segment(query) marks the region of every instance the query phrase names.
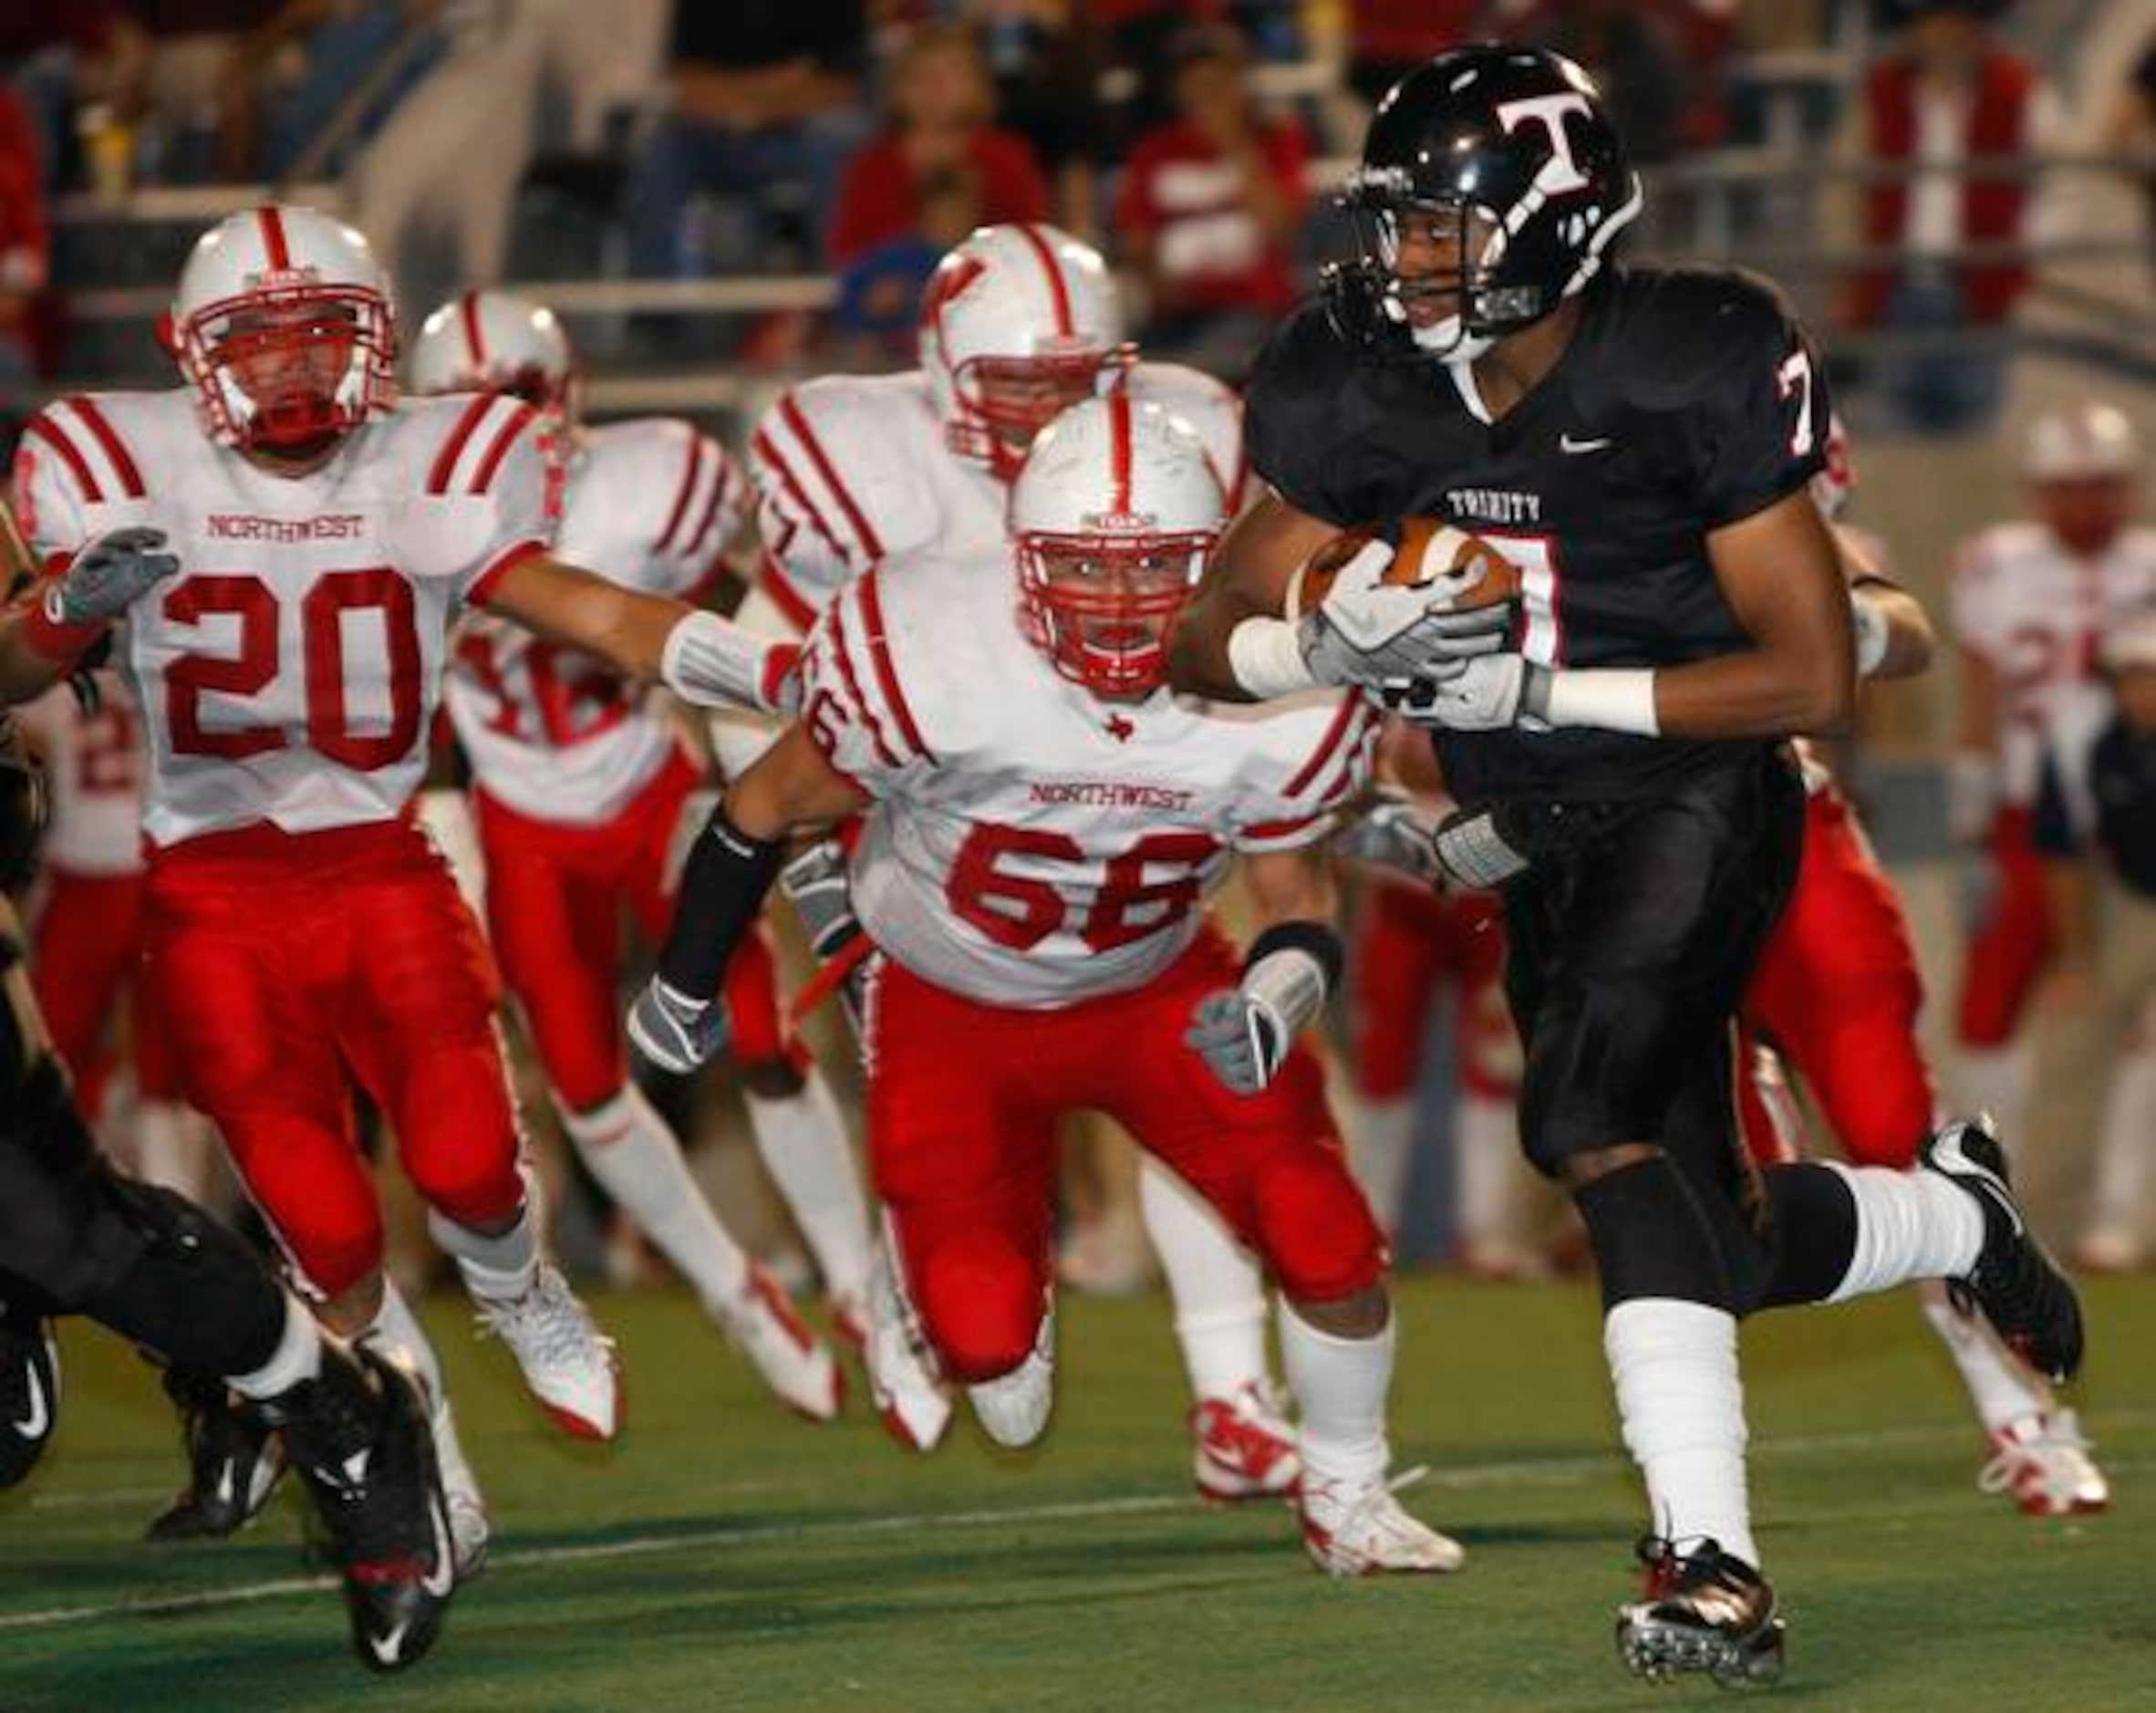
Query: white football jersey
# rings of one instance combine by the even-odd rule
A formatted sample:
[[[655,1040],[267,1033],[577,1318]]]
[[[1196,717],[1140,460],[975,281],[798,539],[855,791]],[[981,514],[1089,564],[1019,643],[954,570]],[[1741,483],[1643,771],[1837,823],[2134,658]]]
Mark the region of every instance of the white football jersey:
[[[1952,617],[1961,644],[1990,662],[2000,681],[1999,788],[2004,802],[2026,805],[2037,800],[2047,763],[2077,774],[2085,751],[2109,717],[2111,699],[2099,666],[2104,635],[2127,613],[2156,600],[2156,529],[2129,528],[2096,560],[2082,559],[2067,551],[2043,524],[2023,521],[1986,529],[1963,545],[1957,558],[1951,589]]]
[[[507,620],[475,612],[459,627],[446,702],[480,788],[521,815],[555,823],[594,825],[609,818],[659,771],[682,741],[669,707],[590,655],[543,640]],[[721,446],[684,421],[649,418],[607,425],[581,435],[568,465],[555,555],[630,589],[664,596],[688,596],[704,584],[748,517],[748,483]]]
[[[456,396],[411,400],[354,432],[327,465],[305,478],[276,477],[210,439],[199,424],[192,390],[73,398],[47,408],[26,431],[16,482],[26,528],[40,555],[72,553],[93,536],[130,524],[161,529],[181,570],[147,593],[127,615],[122,658],[147,729],[150,771],[144,827],[153,846],[169,846],[208,833],[266,823],[294,833],[387,821],[401,814],[423,773],[453,617],[465,601],[482,602],[492,578],[549,541],[556,497],[532,408],[508,398]]]
[[[788,390],[764,413],[751,441],[750,470],[758,492],[758,515],[764,553],[759,581],[778,606],[804,631],[837,590],[879,561],[935,554],[996,553],[1004,542],[1008,487],[983,466],[950,452],[926,375],[917,370],[886,376],[821,378]],[[1222,483],[1230,516],[1239,510],[1247,476],[1239,400],[1221,383],[1188,367],[1141,362],[1129,370],[1124,383],[1135,400],[1157,402],[1185,420],[1204,441]]]
[[[40,846],[45,866],[71,873],[109,877],[139,873],[142,867],[142,803],[146,769],[140,718],[126,685],[115,671],[101,669],[95,674],[98,706],[87,711],[68,684],[57,684],[16,711],[23,727],[42,757],[47,784],[48,823]]]
[[[1292,849],[1327,833],[1335,809],[1366,784],[1378,723],[1363,698],[1322,691],[1264,706],[1210,704],[1161,691],[1141,705],[1102,701],[1058,676],[1019,628],[1016,573],[1006,549],[989,554],[936,555],[877,567],[840,592],[813,632],[805,658],[803,726],[834,765],[876,800],[853,859],[853,901],[868,935],[882,950],[924,980],[983,1002],[1020,1009],[1044,1009],[1142,987],[1169,966],[1198,932],[1201,899],[1224,876],[1234,850]]]

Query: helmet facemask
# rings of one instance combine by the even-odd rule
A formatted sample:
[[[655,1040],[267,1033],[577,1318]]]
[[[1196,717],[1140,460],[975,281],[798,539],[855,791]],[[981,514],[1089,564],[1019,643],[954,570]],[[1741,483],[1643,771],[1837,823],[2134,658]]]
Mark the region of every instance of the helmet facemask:
[[[326,450],[394,398],[394,333],[389,306],[382,295],[365,286],[306,285],[251,292],[209,305],[191,316],[176,332],[181,369],[199,389],[212,437],[241,448],[291,458],[306,458]]]
[[[1202,530],[1176,533],[1021,533],[1018,538],[1022,613],[1028,635],[1062,677],[1104,701],[1136,701],[1149,698],[1167,681],[1167,635],[1194,591],[1218,532]]]
[[[987,464],[1000,482],[1014,480],[1035,437],[1067,407],[1104,393],[1118,382],[1132,358],[1129,348],[1073,344],[1067,348],[1045,350],[1028,357],[982,356],[963,360],[952,372],[952,410],[945,426],[946,441],[954,454]]]
[[[1539,285],[1502,281],[1497,272],[1506,246],[1506,231],[1498,212],[1467,199],[1420,199],[1386,182],[1389,174],[1362,174],[1344,198],[1357,239],[1357,270],[1384,323],[1405,335],[1415,356],[1453,363],[1472,361],[1487,350],[1497,337],[1534,323],[1550,307]]]

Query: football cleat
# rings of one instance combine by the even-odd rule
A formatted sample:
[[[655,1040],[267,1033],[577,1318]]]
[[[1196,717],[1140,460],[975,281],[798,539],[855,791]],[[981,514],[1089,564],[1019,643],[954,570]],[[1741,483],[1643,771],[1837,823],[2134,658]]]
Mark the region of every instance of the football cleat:
[[[430,1396],[429,1426],[442,1487],[451,1536],[456,1580],[461,1583],[474,1578],[485,1566],[491,1541],[491,1522],[482,1494],[461,1443],[451,1406],[444,1397]]]
[[[364,1664],[382,1673],[405,1668],[422,1657],[439,1636],[455,1585],[454,1551],[422,1386],[407,1370],[364,1348],[348,1358],[335,1346],[325,1345],[321,1374],[262,1406],[266,1417],[281,1425],[293,1463],[324,1525],[344,1587],[357,1649]]]
[[[1619,1607],[1614,1635],[1621,1656],[1633,1675],[1661,1684],[1688,1674],[1705,1673],[1724,1687],[1763,1686],[1778,1680],[1784,1666],[1785,1626],[1773,1589],[1758,1571],[1705,1537],[1679,1544],[1649,1536],[1637,1548],[1647,1568],[1645,1598]]]
[[[230,1392],[222,1377],[198,1376],[173,1367],[165,1371],[164,1387],[180,1411],[191,1477],[190,1486],[148,1525],[146,1539],[166,1542],[229,1536],[260,1513],[285,1470],[285,1454],[273,1427],[256,1408]]]
[[[710,1304],[710,1312],[731,1343],[751,1360],[772,1392],[793,1410],[812,1421],[824,1422],[836,1418],[844,1401],[844,1376],[829,1349],[801,1318],[784,1290],[762,1264],[751,1260],[743,1287],[736,1298]]]
[[[1200,1399],[1191,1413],[1196,1484],[1203,1498],[1218,1502],[1278,1498],[1292,1493],[1301,1470],[1293,1430],[1270,1386],[1250,1382],[1231,1396]]]
[[[2012,1192],[2006,1157],[1986,1116],[1947,1125],[1923,1147],[1923,1166],[1949,1178],[1976,1199],[1984,1213],[1985,1236],[1976,1264],[1965,1278],[1948,1282],[1949,1294],[1964,1306],[1973,1300],[2007,1345],[2037,1371],[2058,1382],[2070,1377],[2081,1365],[2084,1339],[2080,1305],[2074,1289],[2031,1230]]]
[[[840,1331],[859,1351],[875,1405],[886,1431],[899,1443],[916,1451],[932,1451],[946,1434],[955,1411],[950,1392],[941,1376],[939,1366],[896,1281],[887,1251],[879,1245],[865,1303],[834,1304],[834,1318]]]
[[[518,1299],[474,1298],[483,1328],[499,1335],[509,1347],[532,1394],[561,1427],[575,1437],[602,1440],[613,1438],[618,1428],[621,1400],[620,1373],[613,1342],[602,1333],[553,1262],[541,1262],[531,1288]]]
[[[2108,1508],[2110,1494],[2108,1479],[2090,1457],[2091,1444],[2081,1433],[2076,1413],[2068,1408],[2024,1417],[1990,1435],[1995,1454],[1979,1470],[1976,1486],[1985,1493],[2010,1493],[2025,1514],[2049,1517],[2098,1512]]]
[[[24,1480],[40,1458],[53,1433],[59,1392],[57,1351],[48,1324],[44,1320],[0,1301],[0,1491]]]
[[[731,1022],[722,1002],[698,1002],[675,991],[654,975],[634,1000],[626,1023],[628,1038],[640,1055],[655,1066],[678,1075],[689,1075],[724,1051],[731,1038]]]
[[[1034,1348],[1015,1369],[990,1380],[966,1387],[978,1421],[990,1438],[1004,1448],[1016,1449],[1031,1446],[1045,1430],[1053,1404],[1054,1342],[1054,1311],[1052,1304],[1042,1314]]]
[[[1342,1578],[1390,1573],[1444,1573],[1458,1570],[1465,1562],[1464,1547],[1409,1514],[1397,1500],[1395,1488],[1417,1478],[1421,1470],[1410,1471],[1392,1483],[1380,1477],[1363,1479],[1320,1479],[1305,1466],[1296,1490],[1296,1503],[1306,1550],[1317,1566],[1330,1575]]]

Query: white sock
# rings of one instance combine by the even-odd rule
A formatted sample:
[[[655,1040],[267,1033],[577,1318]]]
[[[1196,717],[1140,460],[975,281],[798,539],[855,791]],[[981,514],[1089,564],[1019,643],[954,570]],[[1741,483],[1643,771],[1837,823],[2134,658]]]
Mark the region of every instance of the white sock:
[[[540,1188],[529,1169],[520,1167],[525,1199],[513,1225],[505,1232],[489,1236],[461,1226],[430,1207],[428,1213],[428,1230],[434,1241],[453,1258],[469,1293],[475,1297],[509,1302],[524,1296],[536,1282],[541,1259],[537,1232]]]
[[[1649,1298],[1622,1302],[1605,1316],[1603,1336],[1624,1442],[1643,1474],[1656,1534],[1675,1542],[1706,1536],[1757,1569],[1761,1562],[1750,1524],[1746,1464],[1747,1438],[1734,1316],[1723,1310],[1675,1299]]]
[[[745,1104],[759,1154],[822,1272],[826,1296],[859,1300],[866,1293],[872,1255],[868,1209],[843,1116],[826,1080],[813,1065],[799,1094],[775,1098],[746,1093]]]
[[[602,1106],[580,1116],[562,1109],[563,1125],[588,1171],[710,1306],[734,1301],[745,1289],[749,1261],[741,1246],[720,1222],[692,1176],[673,1132],[633,1084]]]
[[[1958,1055],[1954,1083],[1961,1112],[1989,1112],[2001,1134],[2017,1134],[2029,1085],[2029,1055],[2019,1043],[2010,1043],[2003,1046],[1985,1048],[1963,1045]]]
[[[1209,1205],[1169,1168],[1148,1155],[1139,1164],[1139,1201],[1147,1232],[1166,1279],[1175,1311],[1175,1328],[1195,1398],[1232,1397],[1246,1385],[1261,1385],[1269,1378],[1265,1337],[1266,1309],[1261,1272]]]
[[[1920,1168],[1908,1171],[1826,1164],[1847,1182],[1857,1209],[1856,1242],[1847,1275],[1825,1301],[1835,1303],[1914,1281],[1964,1277],[1974,1269],[1986,1232],[1982,1209],[1970,1193],[1940,1174]]]
[[[2144,1048],[2119,1054],[2101,1123],[2088,1229],[2091,1234],[2114,1235],[2137,1248],[2145,1223],[2151,1165],[2156,1163],[2156,1053]]]
[[[1459,1231],[1466,1241],[1511,1245],[1520,1241],[1520,1201],[1529,1173],[1519,1149],[1516,1115],[1511,1103],[1463,1092],[1455,1107],[1455,1151]]]
[[[386,1279],[381,1308],[359,1339],[405,1362],[422,1378],[430,1408],[430,1427],[445,1486],[477,1496],[476,1483],[461,1443],[436,1352],[420,1323],[395,1284]]]
[[[1985,1430],[1994,1433],[2026,1417],[2049,1413],[2055,1401],[2047,1385],[2007,1349],[1990,1326],[1978,1316],[1964,1315],[1951,1303],[1943,1283],[1928,1280],[1918,1286],[1923,1312],[1954,1359]]]
[[[321,1365],[322,1343],[320,1329],[311,1313],[290,1293],[285,1293],[285,1321],[277,1345],[262,1367],[244,1375],[224,1376],[230,1388],[257,1402],[275,1396],[300,1383],[318,1376]]]
[[[1415,1110],[1412,1095],[1383,1101],[1365,1100],[1355,1121],[1347,1126],[1346,1138],[1351,1171],[1363,1190],[1382,1230],[1389,1233],[1396,1231],[1404,1210],[1415,1137]]]
[[[1355,1485],[1383,1479],[1391,1460],[1384,1412],[1394,1358],[1397,1317],[1390,1317],[1382,1332],[1369,1338],[1343,1338],[1312,1328],[1283,1297],[1279,1312],[1284,1367],[1300,1412],[1299,1447],[1306,1479]]]
[[[142,1181],[165,1188],[200,1205],[208,1178],[208,1142],[190,1108],[177,1103],[145,1099],[137,1103],[135,1116],[137,1175]]]

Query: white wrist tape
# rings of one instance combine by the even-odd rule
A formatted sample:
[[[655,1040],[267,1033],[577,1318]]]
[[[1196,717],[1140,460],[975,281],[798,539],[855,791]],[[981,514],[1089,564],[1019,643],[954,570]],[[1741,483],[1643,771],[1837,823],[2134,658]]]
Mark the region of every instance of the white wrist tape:
[[[1661,734],[1655,701],[1655,672],[1649,669],[1559,670],[1553,672],[1542,717],[1550,727],[1590,727],[1651,737]]]
[[[1227,651],[1231,670],[1239,685],[1257,699],[1269,700],[1311,688],[1315,681],[1303,659],[1296,625],[1279,618],[1254,617],[1243,619],[1230,631]]]
[[[1859,678],[1871,677],[1884,663],[1891,645],[1892,627],[1885,615],[1869,601],[1860,588],[1850,591],[1855,649],[1855,668]]]
[[[773,652],[785,646],[759,638],[715,614],[697,610],[679,621],[666,638],[660,669],[661,680],[685,701],[702,707],[740,707],[765,712],[776,711],[769,699]]]
[[[1322,1014],[1329,991],[1326,972],[1317,958],[1306,950],[1290,948],[1270,951],[1249,966],[1239,985],[1246,995],[1262,1004],[1279,1023],[1282,1031],[1282,1049]]]

